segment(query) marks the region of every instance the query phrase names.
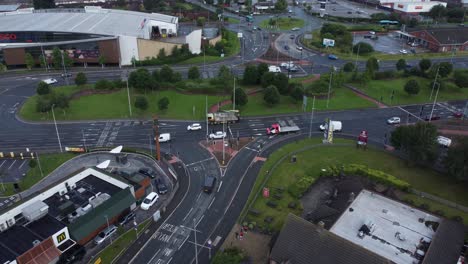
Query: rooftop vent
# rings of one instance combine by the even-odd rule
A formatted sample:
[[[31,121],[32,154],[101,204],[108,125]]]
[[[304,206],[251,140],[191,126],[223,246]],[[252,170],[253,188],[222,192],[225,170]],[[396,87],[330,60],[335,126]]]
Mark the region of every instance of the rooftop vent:
[[[35,240],[32,242],[34,247],[41,243],[41,241],[39,240]]]

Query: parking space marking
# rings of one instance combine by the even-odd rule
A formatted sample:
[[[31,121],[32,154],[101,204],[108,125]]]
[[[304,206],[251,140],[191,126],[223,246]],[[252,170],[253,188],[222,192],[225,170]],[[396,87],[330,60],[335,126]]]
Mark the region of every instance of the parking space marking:
[[[21,164],[18,169],[21,169],[22,167],[26,162],[26,160],[24,160]]]
[[[5,159],[0,165],[0,169],[6,161]]]
[[[223,183],[223,181],[221,181],[219,186],[217,192],[219,192]]]
[[[183,221],[185,221],[192,211],[193,209],[193,207],[192,207],[187,214],[183,219]]]
[[[424,120],[410,112],[399,106],[398,108],[408,114],[411,115],[416,118],[422,121],[422,120]]]
[[[12,164],[8,167],[8,171],[16,162],[16,160],[14,160]]]
[[[209,210],[211,206],[215,200],[216,197],[214,197],[212,201],[210,203],[208,207]]]
[[[186,165],[187,167],[190,166],[200,163],[214,159],[212,156],[211,158],[209,158],[199,161],[191,163]]]

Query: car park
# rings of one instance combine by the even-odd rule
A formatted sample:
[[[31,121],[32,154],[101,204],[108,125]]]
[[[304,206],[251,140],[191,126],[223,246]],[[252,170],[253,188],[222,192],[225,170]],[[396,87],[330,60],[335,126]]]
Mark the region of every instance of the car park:
[[[95,237],[94,242],[97,245],[102,243],[103,242],[113,234],[117,231],[117,227],[114,225],[110,225],[102,231]]]
[[[119,219],[119,222],[118,220],[120,226],[123,226],[128,223],[135,218],[135,214],[134,212],[130,212],[130,213],[123,216]]]
[[[46,82],[44,83],[51,85],[49,84],[54,84],[58,82],[56,79],[52,78],[48,78],[48,79],[41,80],[44,82]]]
[[[280,67],[287,68],[295,64],[294,63],[293,61],[288,61],[290,62],[284,62],[280,64]]]
[[[280,67],[272,65],[270,66],[269,67],[269,72],[278,73],[282,72],[281,71]]]
[[[159,199],[159,195],[155,192],[151,192],[151,193],[147,195],[145,199],[143,201],[140,207],[141,207],[142,210],[149,210],[151,206],[155,204],[158,200]]]
[[[142,174],[151,178],[155,178],[155,174],[151,169],[147,168],[142,168],[138,171],[141,175]]]
[[[162,195],[166,194],[168,192],[168,188],[167,187],[161,179],[157,179],[156,184],[156,188],[158,193]]]
[[[209,136],[210,139],[221,139],[225,137],[226,137],[226,133],[221,131],[217,131],[217,132],[213,133],[212,132]]]
[[[288,70],[292,72],[295,72],[299,71],[299,67],[298,67],[294,65],[291,67],[290,66]]]
[[[204,192],[210,194],[213,190],[215,187],[216,181],[216,177],[212,176],[207,176],[205,179],[203,189]]]
[[[82,260],[86,254],[86,248],[78,244],[75,244],[70,248],[60,255],[59,259],[57,263],[58,264],[69,264],[78,262]]]
[[[197,123],[194,123],[190,125],[187,128],[188,132],[189,131],[201,130],[202,128],[201,124]]]
[[[400,117],[391,117],[393,118],[389,118],[387,121],[387,124],[400,124],[401,120]]]
[[[329,54],[328,57],[328,59],[332,60],[336,60],[339,58],[337,56],[333,54]]]

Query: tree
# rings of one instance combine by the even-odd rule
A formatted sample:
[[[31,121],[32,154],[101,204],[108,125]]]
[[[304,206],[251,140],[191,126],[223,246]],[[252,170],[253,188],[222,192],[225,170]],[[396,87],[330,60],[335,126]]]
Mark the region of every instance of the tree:
[[[278,0],[277,2],[276,0],[275,6],[275,10],[280,11],[285,11],[287,9],[288,5],[287,1],[285,0]]]
[[[156,82],[161,82],[162,80],[160,75],[160,71],[156,69],[152,72],[153,81],[154,80]]]
[[[265,73],[269,71],[268,64],[264,63],[260,63],[259,65],[258,63],[257,70],[258,77],[257,82],[257,84],[260,84],[261,78],[263,75]]]
[[[56,7],[55,2],[54,0],[33,0],[33,3],[34,9],[47,9],[54,8]]]
[[[290,88],[290,95],[295,102],[299,102],[299,101],[303,100],[304,91],[303,90],[302,84],[298,83],[291,83]]]
[[[39,57],[40,66],[44,68],[47,68],[47,61],[43,55],[41,54]]]
[[[399,59],[396,64],[396,67],[398,71],[400,71],[406,69],[406,64],[407,66],[405,59]]]
[[[267,86],[273,85],[275,78],[276,73],[271,72],[267,72],[263,74],[261,78],[261,86],[264,88],[269,87]]]
[[[198,79],[200,78],[200,74],[199,70],[197,66],[193,66],[189,69],[188,74],[188,79],[193,79],[191,80]]]
[[[108,90],[113,89],[113,85],[110,81],[103,79],[99,80],[95,83],[95,89],[100,90]]]
[[[80,72],[76,75],[75,80],[75,84],[79,86],[85,85],[87,83],[87,79],[86,75],[82,72]]]
[[[449,62],[440,62],[437,68],[439,69],[439,76],[443,78],[447,77],[452,71],[453,69],[453,65]],[[435,68],[437,67],[432,67]]]
[[[218,83],[220,83],[225,89],[233,83],[233,76],[230,69],[225,65],[222,65],[219,70],[218,75]]]
[[[26,53],[25,56],[25,63],[28,70],[30,70],[35,66],[35,62],[33,56],[32,57],[31,53]]]
[[[236,88],[235,91],[235,105],[238,106],[243,106],[247,104],[248,102],[248,97],[244,90],[241,88]],[[231,98],[232,102],[234,98]]]
[[[166,57],[166,53],[164,48],[163,48],[159,50],[157,57],[158,60],[164,60]]]
[[[364,55],[369,53],[374,52],[374,48],[369,44],[364,42],[357,42],[353,47],[353,53],[358,54]]]
[[[246,259],[246,257],[242,251],[237,248],[233,247],[234,248],[227,248],[222,252],[217,253],[214,257],[212,263],[213,264],[232,264],[243,263]]]
[[[456,145],[451,146],[448,150],[447,156],[444,161],[445,167],[447,168],[448,174],[460,180],[464,181],[468,181],[468,138],[464,137],[459,140]]]
[[[205,25],[206,21],[205,17],[198,17],[196,21],[198,27],[203,27]]]
[[[411,18],[408,22],[408,26],[412,28],[413,28],[419,25],[417,24],[419,23],[417,19],[415,18]]]
[[[52,105],[49,99],[43,96],[41,96],[37,99],[36,104],[36,110],[37,112],[41,112],[43,113],[47,112],[51,110]]]
[[[168,106],[170,102],[169,101],[168,97],[165,97],[161,98],[158,102],[158,106],[159,110],[163,111],[169,108],[168,107]]]
[[[430,68],[431,66],[431,60],[429,59],[421,59],[419,63],[419,66],[422,72],[424,72]]]
[[[253,85],[257,84],[258,80],[258,74],[257,67],[254,65],[247,65],[245,68],[243,78],[243,83],[247,85]]]
[[[370,74],[372,77],[374,73],[379,70],[379,63],[377,59],[373,57],[372,57],[368,59],[366,63],[366,71],[370,73]]]
[[[147,69],[145,69],[141,68],[136,71],[132,72],[131,73],[128,80],[129,85],[134,88],[141,92],[145,92],[146,94],[147,89],[152,89],[150,90],[156,89],[156,84],[153,78]]]
[[[162,82],[172,82],[174,73],[173,69],[169,66],[167,65],[163,65],[159,73],[160,77]]]
[[[353,72],[355,68],[355,64],[351,62],[347,62],[343,67],[344,72]]]
[[[273,85],[271,85],[267,87],[264,92],[264,100],[267,105],[272,106],[280,102],[280,95],[277,88]]]
[[[135,100],[134,106],[144,111],[148,108],[148,100],[143,96],[137,96]]]
[[[62,66],[62,54],[61,50],[57,47],[54,47],[52,53],[52,57],[53,67],[56,69],[60,69]]]
[[[288,86],[289,79],[285,74],[281,73],[276,73],[272,84],[276,87],[281,95],[286,95],[289,93]]]
[[[409,159],[414,162],[433,162],[437,156],[437,145],[436,141],[437,133],[437,128],[433,124],[429,123],[420,122],[415,125],[405,126],[399,126],[392,132],[390,140],[391,144],[396,148],[408,154]]]
[[[445,16],[447,12],[446,8],[442,5],[436,5],[435,7],[434,5],[428,13],[429,16],[435,20],[439,21],[441,18]]]
[[[410,80],[405,84],[404,89],[409,95],[414,95],[418,94],[420,89],[419,84],[417,81],[412,79],[413,80]]]
[[[468,88],[468,71],[466,70],[456,70],[454,73],[454,81],[457,86],[461,88]]]
[[[7,68],[4,64],[0,63],[0,72],[4,72],[8,69]]]
[[[447,10],[447,21],[450,23],[454,23],[459,22],[463,23],[465,14],[465,10],[462,8],[452,8]]]
[[[101,65],[103,69],[106,62],[106,58],[105,56],[101,54],[98,58],[98,63],[101,64]]]
[[[69,103],[70,99],[68,96],[63,93],[53,93],[52,96],[52,104],[54,104],[59,108],[65,109],[69,107]]]
[[[40,95],[46,95],[50,93],[50,88],[49,84],[46,83],[42,81],[40,82],[39,83],[37,89],[37,94]]]

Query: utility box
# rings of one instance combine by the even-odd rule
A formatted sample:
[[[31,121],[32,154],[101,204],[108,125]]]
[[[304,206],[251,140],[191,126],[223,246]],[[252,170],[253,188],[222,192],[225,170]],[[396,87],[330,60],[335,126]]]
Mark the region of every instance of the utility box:
[[[47,215],[49,207],[48,205],[41,201],[36,201],[22,210],[22,215],[23,213],[24,218],[30,222],[36,221],[46,215]]]

